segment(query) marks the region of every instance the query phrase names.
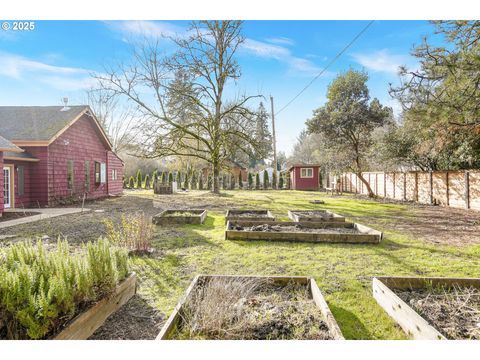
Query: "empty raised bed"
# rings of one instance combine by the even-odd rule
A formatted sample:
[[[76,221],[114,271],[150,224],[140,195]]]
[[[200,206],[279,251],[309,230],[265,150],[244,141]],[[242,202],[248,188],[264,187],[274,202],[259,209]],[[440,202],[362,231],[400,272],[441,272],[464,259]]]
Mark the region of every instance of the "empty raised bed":
[[[480,278],[439,278],[417,277],[378,277],[373,279],[372,285],[374,298],[384,309],[401,327],[404,331],[415,339],[428,339],[433,340],[440,339],[480,339]]]
[[[237,220],[262,221],[266,220],[274,222],[275,218],[269,210],[227,210],[225,217],[225,224],[229,221]]]
[[[207,210],[202,209],[200,210],[165,210],[160,213],[152,217],[152,222],[157,225],[182,224],[203,224],[206,218],[207,214]]]
[[[288,210],[288,217],[296,222],[303,222],[307,221],[312,222],[333,221],[334,222],[338,221],[343,222],[345,221],[345,217],[339,215],[334,213],[327,210]]]
[[[210,276],[198,275],[191,283],[184,297],[177,305],[157,337],[158,340],[179,339],[203,339],[207,340],[220,339],[254,339],[258,340],[281,339],[313,339],[332,340],[343,339],[342,334],[314,279],[305,277],[222,276]]]
[[[279,241],[306,242],[347,243],[379,243],[382,237],[381,232],[360,224],[347,222],[274,222],[234,221],[228,221],[225,233],[225,240],[256,240]]]

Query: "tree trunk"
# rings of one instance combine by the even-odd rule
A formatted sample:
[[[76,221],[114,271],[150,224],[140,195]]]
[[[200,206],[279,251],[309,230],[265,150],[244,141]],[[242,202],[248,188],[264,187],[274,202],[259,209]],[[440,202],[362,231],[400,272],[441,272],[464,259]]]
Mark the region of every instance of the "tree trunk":
[[[366,187],[368,192],[368,197],[371,198],[375,197],[375,195],[371,188],[370,184],[369,184],[363,176],[361,172],[356,172],[357,177],[359,178]]]
[[[212,165],[213,169],[213,193],[218,194],[220,193],[219,178],[219,165],[218,161],[214,161]]]

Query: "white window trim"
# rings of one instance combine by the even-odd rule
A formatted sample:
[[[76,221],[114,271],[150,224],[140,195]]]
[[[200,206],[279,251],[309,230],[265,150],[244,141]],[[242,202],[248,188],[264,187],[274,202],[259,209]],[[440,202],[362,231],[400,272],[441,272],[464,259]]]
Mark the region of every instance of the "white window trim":
[[[313,168],[300,168],[300,178],[313,178],[314,173]],[[302,175],[302,171],[305,170],[306,175],[304,176]],[[311,176],[308,176],[308,170],[312,171],[311,172]]]

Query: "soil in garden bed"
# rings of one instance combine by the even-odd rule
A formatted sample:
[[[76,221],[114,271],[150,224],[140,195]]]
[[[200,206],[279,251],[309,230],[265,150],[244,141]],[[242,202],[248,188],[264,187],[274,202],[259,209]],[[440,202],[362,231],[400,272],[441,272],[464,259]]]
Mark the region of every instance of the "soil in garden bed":
[[[295,211],[292,213],[301,217],[308,217],[327,218],[331,218],[334,216],[330,213],[329,213],[322,211]]]
[[[167,213],[161,216],[165,217],[187,217],[200,216],[203,211],[194,212],[192,211],[184,211],[178,210],[180,211],[170,212]]]
[[[457,287],[450,289],[438,288],[404,291],[406,290],[395,290],[396,294],[416,311],[435,328],[447,338],[456,340],[465,339],[471,339],[480,340],[480,290],[472,287]]]
[[[337,227],[323,228],[318,228],[304,227],[300,225],[280,225],[261,224],[257,225],[251,226],[246,226],[232,225],[231,230],[243,231],[264,232],[283,232],[306,233],[336,233],[355,234],[359,234],[360,232],[354,228]]]
[[[180,339],[186,339],[275,340],[298,339],[315,339],[328,340],[333,338],[321,312],[310,297],[307,285],[291,282],[283,286],[274,284],[270,281],[262,279],[228,278],[215,278],[198,283],[185,307],[179,329],[173,338]]]
[[[227,216],[235,217],[239,217],[252,218],[250,217],[257,218],[266,218],[270,216],[266,213],[248,212],[240,212],[236,213],[232,213]]]

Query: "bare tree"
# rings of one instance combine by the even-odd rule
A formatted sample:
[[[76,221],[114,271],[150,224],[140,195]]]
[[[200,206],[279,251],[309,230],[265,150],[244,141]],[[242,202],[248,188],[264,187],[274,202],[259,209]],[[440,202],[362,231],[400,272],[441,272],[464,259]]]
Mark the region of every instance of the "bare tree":
[[[139,134],[139,130],[136,122],[138,119],[136,112],[133,108],[119,103],[119,98],[114,97],[101,88],[99,89],[90,89],[87,93],[87,101],[102,126],[109,137],[114,152],[119,153],[128,149],[135,141]]]
[[[225,92],[228,82],[239,80],[241,70],[234,56],[244,40],[241,34],[242,21],[201,21],[192,23],[191,27],[185,36],[172,39],[178,47],[178,51],[170,57],[162,56],[158,42],[148,43],[135,47],[133,65],[121,66],[119,71],[106,71],[106,75],[96,76],[104,89],[114,96],[119,95],[127,98],[137,106],[142,115],[142,130],[143,156],[149,157],[183,156],[200,158],[211,164],[213,172],[213,192],[219,193],[219,176],[222,165],[231,152],[227,145],[243,141],[256,147],[255,141],[250,133],[253,112],[247,106],[247,102],[256,96],[240,96],[234,99],[225,100]]]

